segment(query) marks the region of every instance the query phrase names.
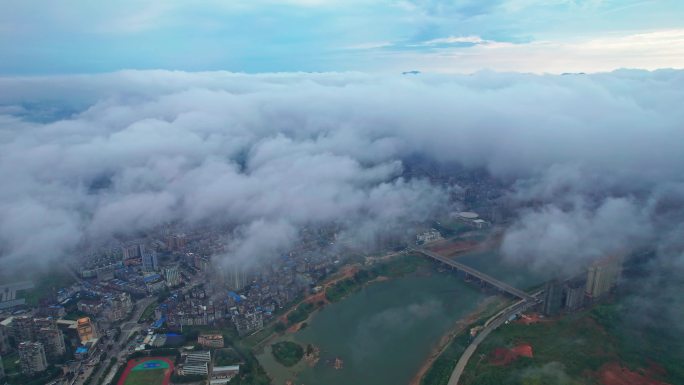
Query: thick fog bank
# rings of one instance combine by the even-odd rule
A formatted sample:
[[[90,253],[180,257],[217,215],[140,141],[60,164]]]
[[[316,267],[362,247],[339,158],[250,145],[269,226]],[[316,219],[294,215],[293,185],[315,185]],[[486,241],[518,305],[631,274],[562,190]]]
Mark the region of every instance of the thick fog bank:
[[[194,73],[159,71],[127,71],[97,75],[14,78],[0,78],[0,267],[59,261],[82,245],[151,229],[170,222],[200,225],[211,223],[236,225],[226,258],[264,258],[292,244],[301,225],[339,223],[349,240],[390,231],[398,233],[447,209],[448,186],[431,184],[427,178],[401,178],[407,159],[415,156],[486,171],[509,184],[508,199],[525,207],[504,237],[503,250],[512,260],[530,259],[534,268],[562,270],[599,255],[672,238],[673,224],[681,223],[684,200],[684,71],[665,70],[656,72],[626,71],[592,75],[543,76],[484,72],[472,75],[376,76],[356,73],[247,75],[221,72]]]

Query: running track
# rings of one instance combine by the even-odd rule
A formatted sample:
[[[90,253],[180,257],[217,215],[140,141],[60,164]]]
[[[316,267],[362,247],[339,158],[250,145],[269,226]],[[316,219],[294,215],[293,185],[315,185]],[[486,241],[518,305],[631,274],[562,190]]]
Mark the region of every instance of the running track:
[[[165,357],[144,357],[146,358],[141,358],[129,360],[125,369],[122,375],[118,381],[117,385],[124,385],[125,382],[129,374],[134,367],[141,363],[148,361],[158,360],[166,362],[169,366],[169,369],[166,373],[162,385],[170,385],[170,378],[174,368],[174,363],[169,359]]]

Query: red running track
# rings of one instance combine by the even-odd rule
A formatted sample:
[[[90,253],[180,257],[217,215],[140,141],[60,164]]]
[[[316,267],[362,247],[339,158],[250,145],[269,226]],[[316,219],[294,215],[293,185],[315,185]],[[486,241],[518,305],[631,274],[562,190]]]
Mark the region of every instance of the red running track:
[[[146,358],[141,358],[129,360],[125,369],[122,375],[118,381],[117,385],[124,385],[125,382],[128,376],[134,367],[142,363],[149,361],[157,360],[166,362],[169,366],[169,368],[165,374],[164,381],[163,379],[162,385],[170,385],[170,379],[174,369],[174,363],[169,359],[165,357],[144,357]]]

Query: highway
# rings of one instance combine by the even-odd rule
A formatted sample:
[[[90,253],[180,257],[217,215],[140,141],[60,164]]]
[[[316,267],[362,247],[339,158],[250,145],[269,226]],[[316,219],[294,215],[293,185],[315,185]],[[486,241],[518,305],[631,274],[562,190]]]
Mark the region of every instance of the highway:
[[[490,333],[503,324],[513,315],[524,311],[533,306],[536,305],[536,302],[521,300],[507,311],[498,314],[491,319],[487,321],[488,326],[487,326],[482,330],[480,332],[462,354],[453,371],[448,382],[448,385],[458,385],[458,382],[467,364],[479,345]]]

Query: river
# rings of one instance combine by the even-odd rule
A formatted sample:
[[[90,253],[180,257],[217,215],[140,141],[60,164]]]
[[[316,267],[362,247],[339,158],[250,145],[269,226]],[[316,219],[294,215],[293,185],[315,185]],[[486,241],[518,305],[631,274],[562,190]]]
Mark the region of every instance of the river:
[[[451,272],[440,272],[435,268],[428,268],[414,274],[371,284],[341,301],[327,306],[313,316],[305,329],[281,337],[273,341],[292,340],[305,346],[310,343],[320,349],[320,359],[314,367],[310,367],[303,361],[291,368],[285,368],[273,359],[268,345],[257,357],[272,378],[275,385],[282,385],[287,380],[293,380],[296,385],[393,385],[408,384],[443,335],[458,321],[474,311],[488,295]],[[482,258],[494,262],[496,255],[489,254],[477,254],[458,260],[473,265],[483,263]],[[528,286],[538,280],[528,274],[515,275],[512,283]],[[340,358],[344,364],[341,369],[334,368],[335,358]]]

